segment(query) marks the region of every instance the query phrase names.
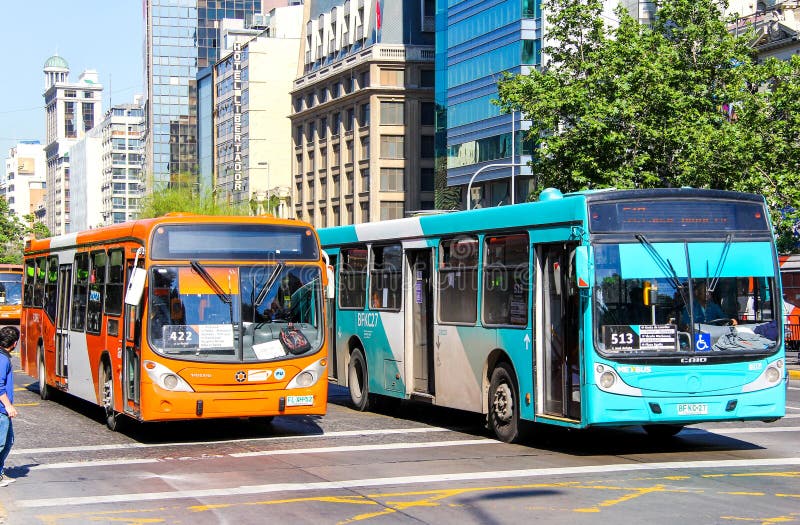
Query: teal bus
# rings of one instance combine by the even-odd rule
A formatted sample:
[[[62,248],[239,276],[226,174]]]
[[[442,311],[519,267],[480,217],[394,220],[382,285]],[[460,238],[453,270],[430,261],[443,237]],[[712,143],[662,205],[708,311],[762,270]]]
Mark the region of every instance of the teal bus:
[[[712,421],[773,421],[785,415],[786,378],[779,268],[773,232],[764,198],[753,194],[685,188],[586,191],[566,194],[548,187],[535,202],[320,229],[318,234],[335,270],[337,292],[330,313],[331,382],[347,387],[354,406],[362,411],[381,401],[412,400],[485,414],[489,428],[501,441],[516,442],[534,422],[574,428],[640,426],[650,435],[670,438],[687,425]]]

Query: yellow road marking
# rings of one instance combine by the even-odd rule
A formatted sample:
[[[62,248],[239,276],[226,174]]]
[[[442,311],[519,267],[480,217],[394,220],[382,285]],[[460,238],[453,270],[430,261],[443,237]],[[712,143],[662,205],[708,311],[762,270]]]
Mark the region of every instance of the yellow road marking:
[[[15,403],[14,406],[17,407],[23,407],[38,406],[41,404],[38,402],[34,402],[30,403]]]

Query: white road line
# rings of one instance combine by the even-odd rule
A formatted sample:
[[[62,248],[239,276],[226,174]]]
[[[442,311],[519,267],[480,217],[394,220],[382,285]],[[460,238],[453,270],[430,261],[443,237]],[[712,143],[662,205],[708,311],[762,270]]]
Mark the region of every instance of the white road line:
[[[796,410],[800,410],[800,407],[796,407],[787,405],[786,407],[787,409]]]
[[[473,440],[459,440],[435,442],[415,443],[380,444],[370,445],[358,445],[334,447],[325,447],[298,449],[262,451],[242,453],[233,453],[228,455],[236,458],[260,456],[303,454],[364,451],[409,449],[443,447],[466,445],[499,444],[498,441],[490,439],[475,439]]]
[[[782,432],[800,432],[800,426],[796,427],[780,427],[758,428],[705,428],[688,427],[682,431],[685,432],[698,432],[722,434],[724,435],[731,434],[765,433]]]
[[[487,439],[474,439],[472,440],[459,440],[432,442],[365,445],[359,445],[332,447],[320,447],[262,451],[242,453],[220,454],[219,457],[243,458],[257,456],[273,456],[351,452],[385,450],[415,449],[473,445],[500,444],[497,440]],[[172,458],[130,459],[121,458],[116,460],[81,461],[40,464],[28,467],[32,470],[42,470],[76,468],[91,468],[112,465],[127,465],[161,463],[177,460]]]
[[[286,436],[277,436],[261,438],[236,439],[217,441],[157,443],[153,444],[141,443],[131,443],[100,445],[75,446],[44,448],[13,449],[9,455],[39,454],[107,450],[122,450],[152,448],[179,447],[205,445],[213,445],[229,443],[275,442],[304,439],[317,439],[360,436],[428,433],[439,432],[450,432],[450,429],[435,427],[423,427],[419,428],[409,428],[387,429],[342,431],[317,434]]]
[[[783,468],[800,464],[800,457],[745,460],[721,460],[686,462],[631,463],[553,468],[423,475],[304,483],[284,483],[233,487],[229,488],[190,490],[167,492],[133,493],[76,497],[34,499],[16,501],[16,505],[24,508],[71,507],[91,504],[122,503],[171,500],[193,498],[199,499],[257,494],[345,489],[420,484],[445,483],[500,479],[574,475],[620,472],[677,469],[681,470],[692,469],[744,468],[777,466]]]

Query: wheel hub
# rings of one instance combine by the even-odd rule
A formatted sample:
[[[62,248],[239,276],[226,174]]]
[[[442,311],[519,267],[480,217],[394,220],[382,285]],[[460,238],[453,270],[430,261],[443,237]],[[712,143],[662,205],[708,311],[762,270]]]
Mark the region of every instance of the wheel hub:
[[[513,398],[509,386],[506,384],[501,384],[496,389],[492,405],[496,417],[499,421],[506,422],[510,421],[513,413]]]

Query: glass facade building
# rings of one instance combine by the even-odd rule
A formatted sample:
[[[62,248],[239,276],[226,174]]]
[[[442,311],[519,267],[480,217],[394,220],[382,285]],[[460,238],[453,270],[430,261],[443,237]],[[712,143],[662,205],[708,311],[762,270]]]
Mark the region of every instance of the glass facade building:
[[[542,31],[541,0],[436,0],[436,33],[437,169],[447,171],[436,176],[446,180],[446,186],[459,188],[462,207],[470,197],[472,207],[505,204],[524,201],[533,189],[530,168],[524,165],[531,160],[531,149],[523,138],[526,127],[519,114],[502,114],[492,100],[497,98],[497,80],[503,72],[524,73],[541,64]],[[470,195],[465,190],[472,180]],[[514,180],[512,193],[512,171]]]
[[[171,183],[198,184],[200,172],[198,154],[198,94],[197,76],[198,70],[212,65],[218,60],[220,44],[220,22],[223,18],[244,20],[262,11],[262,0],[146,0],[145,7],[146,30],[145,35],[145,68],[147,95],[146,113],[147,117],[144,168],[148,190],[165,186]]]

